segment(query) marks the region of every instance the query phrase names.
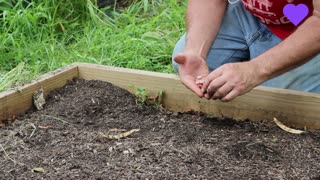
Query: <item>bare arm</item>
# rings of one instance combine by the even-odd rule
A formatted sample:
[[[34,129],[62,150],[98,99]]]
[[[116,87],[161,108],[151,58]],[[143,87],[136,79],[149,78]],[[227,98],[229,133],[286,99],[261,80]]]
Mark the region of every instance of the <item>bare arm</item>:
[[[187,38],[185,51],[190,51],[199,54],[202,58],[206,59],[209,49],[220,28],[220,25],[222,21],[228,1],[226,0],[189,0],[188,2],[186,22],[187,24]]]
[[[202,88],[202,93],[206,92],[214,99],[220,99],[224,101],[230,101],[238,96],[250,91],[250,90],[263,82],[295,68],[305,63],[320,52],[320,0],[313,0],[314,10],[313,15],[306,20],[296,31],[285,40],[261,55],[251,61],[246,62],[225,64],[213,72],[206,78]]]
[[[227,3],[227,0],[189,0],[187,10],[187,27],[186,46],[183,52],[175,55],[174,59],[179,65],[179,72],[180,78],[183,84],[188,88],[195,93],[200,97],[203,97],[203,94],[198,86],[197,87],[196,78],[200,76],[205,78],[209,73],[208,67],[206,62],[206,58],[210,47],[213,41],[218,33],[223,18]]]
[[[260,56],[256,58],[253,62],[262,70],[262,74],[264,79],[270,79],[303,64],[309,60],[314,56],[320,53],[320,0],[314,0],[313,3],[314,7],[314,11],[312,16],[305,21],[294,33],[285,40],[276,46]]]

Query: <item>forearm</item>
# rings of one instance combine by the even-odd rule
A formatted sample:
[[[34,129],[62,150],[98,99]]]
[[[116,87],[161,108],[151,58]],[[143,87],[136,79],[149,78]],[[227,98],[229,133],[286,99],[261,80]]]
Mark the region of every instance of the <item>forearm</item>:
[[[320,32],[318,28],[320,28],[320,16],[314,15],[309,18],[290,36],[282,42],[276,46],[266,52],[255,59],[253,61],[261,71],[262,79],[266,80],[270,79],[295,68],[305,63],[309,60],[316,55],[320,53]]]
[[[224,15],[227,4],[227,0],[189,0],[188,3],[186,22],[187,24],[187,31],[186,46],[185,51],[192,51],[200,55],[205,59],[207,55],[211,45],[217,34],[220,28],[221,23]]]

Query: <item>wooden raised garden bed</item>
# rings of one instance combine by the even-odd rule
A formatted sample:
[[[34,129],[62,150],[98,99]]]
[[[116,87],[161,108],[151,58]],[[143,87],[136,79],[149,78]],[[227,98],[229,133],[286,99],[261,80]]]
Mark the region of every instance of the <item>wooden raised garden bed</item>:
[[[320,131],[310,129],[320,129],[320,117],[319,113],[320,95],[286,90],[259,87],[229,103],[203,99],[199,98],[183,86],[177,75],[150,72],[80,63],[76,63],[47,74],[29,84],[10,91],[0,93],[0,124],[3,123],[0,133],[0,175],[4,179],[175,179],[319,179],[320,165]],[[288,125],[307,129],[301,134],[292,134],[282,130],[271,121],[276,118]],[[41,111],[33,107],[33,93],[43,88],[47,102]],[[159,97],[156,104],[149,104],[143,98]],[[143,97],[137,98],[134,94],[138,93]]]
[[[33,93],[41,88],[47,93],[50,91],[63,86],[70,80],[76,77],[88,80],[98,80],[107,81],[115,85],[133,92],[136,90],[133,87],[143,87],[151,96],[163,91],[164,95],[162,99],[163,106],[167,109],[178,112],[183,112],[192,110],[201,112],[218,117],[227,117],[239,120],[249,119],[255,121],[278,119],[287,125],[297,127],[311,129],[320,129],[320,116],[319,112],[320,100],[320,95],[312,93],[308,93],[289,90],[261,87],[259,87],[231,102],[225,103],[217,101],[210,101],[198,98],[181,84],[179,78],[175,75],[120,68],[82,63],[76,63],[71,65],[46,74],[31,83],[10,91],[0,93],[0,121],[14,120],[17,115],[22,114],[32,106],[32,97]]]

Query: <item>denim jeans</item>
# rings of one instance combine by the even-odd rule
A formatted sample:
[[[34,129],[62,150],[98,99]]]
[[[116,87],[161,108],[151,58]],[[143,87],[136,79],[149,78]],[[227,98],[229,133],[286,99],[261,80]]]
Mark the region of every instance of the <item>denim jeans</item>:
[[[220,30],[210,49],[206,60],[210,71],[212,71],[224,64],[229,63],[247,61],[256,57],[281,42],[281,39],[272,33],[264,24],[260,23],[258,19],[245,9],[241,1],[237,2],[237,3],[228,5]],[[320,54],[307,62],[307,63],[281,75],[265,82],[260,85],[271,87],[290,89],[309,92],[320,92]],[[185,35],[183,35],[174,48],[173,56],[183,51],[185,46]],[[175,71],[178,72],[178,65],[172,60]]]

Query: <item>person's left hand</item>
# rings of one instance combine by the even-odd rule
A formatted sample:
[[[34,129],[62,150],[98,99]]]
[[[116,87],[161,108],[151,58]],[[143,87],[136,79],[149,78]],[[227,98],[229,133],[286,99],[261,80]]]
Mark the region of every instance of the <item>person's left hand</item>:
[[[201,89],[207,99],[215,99],[213,100],[219,99],[225,102],[230,101],[237,97],[246,93],[266,80],[261,71],[255,63],[251,61],[246,62],[234,63],[225,64],[212,72],[204,79],[204,83]]]

